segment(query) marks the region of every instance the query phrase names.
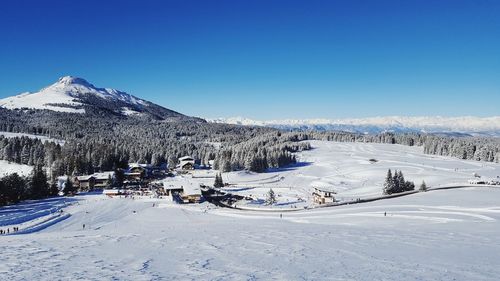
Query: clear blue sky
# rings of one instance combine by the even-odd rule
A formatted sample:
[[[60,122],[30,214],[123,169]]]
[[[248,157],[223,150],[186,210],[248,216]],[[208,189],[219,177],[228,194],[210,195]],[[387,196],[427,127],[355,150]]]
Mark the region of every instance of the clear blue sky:
[[[54,82],[62,75],[81,76],[97,86],[116,88],[186,114],[207,117],[241,116],[258,119],[293,118],[333,118],[402,115],[485,116],[500,115],[500,0],[463,1],[457,0],[443,1],[405,0],[327,1],[258,0],[198,1],[29,1],[3,1],[0,7],[0,98],[26,91],[34,91]]]

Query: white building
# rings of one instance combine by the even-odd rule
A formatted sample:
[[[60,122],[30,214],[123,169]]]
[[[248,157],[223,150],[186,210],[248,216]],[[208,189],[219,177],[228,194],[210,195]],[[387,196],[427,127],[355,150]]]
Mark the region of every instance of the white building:
[[[335,197],[333,195],[337,193],[332,189],[327,187],[315,187],[313,193],[313,195],[314,203],[319,204],[326,204],[335,202]]]

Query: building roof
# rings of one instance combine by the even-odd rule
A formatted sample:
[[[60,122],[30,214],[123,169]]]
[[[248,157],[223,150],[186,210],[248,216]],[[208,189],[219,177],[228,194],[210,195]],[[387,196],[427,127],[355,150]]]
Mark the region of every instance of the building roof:
[[[152,168],[152,164],[138,163],[130,163],[129,166],[129,168],[136,168],[138,167],[146,169],[151,168]]]
[[[179,161],[194,161],[194,158],[190,156],[184,156],[180,158],[179,157]]]
[[[173,184],[169,182],[163,182],[163,186],[164,190],[176,190],[183,189],[183,187],[179,185]]]
[[[169,180],[167,180],[163,181],[163,185],[165,190],[177,190],[182,189],[183,191],[183,195],[201,195],[201,189],[199,185],[199,183],[190,181],[186,179],[180,178],[179,179]]]
[[[183,190],[183,195],[187,196],[188,195],[201,195],[201,190],[199,184],[190,183],[186,185],[185,184]]]
[[[77,176],[78,181],[87,181],[91,179],[89,178],[93,178],[97,180],[105,180],[109,179],[110,175],[112,177],[114,177],[114,171],[108,171],[106,172],[94,173],[94,174],[82,176]]]

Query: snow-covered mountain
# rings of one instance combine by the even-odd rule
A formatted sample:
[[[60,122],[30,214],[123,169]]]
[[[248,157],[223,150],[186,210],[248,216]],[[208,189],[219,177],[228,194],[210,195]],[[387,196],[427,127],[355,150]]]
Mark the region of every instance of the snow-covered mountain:
[[[52,111],[72,113],[92,113],[96,111],[103,111],[126,116],[150,116],[161,119],[173,117],[185,117],[184,115],[139,98],[124,92],[108,88],[100,88],[96,87],[84,79],[71,76],[66,76],[61,78],[55,83],[34,93],[25,93],[11,97],[0,99],[0,106],[9,109],[44,109]]]
[[[208,119],[209,122],[235,124],[253,126],[263,126],[277,128],[287,130],[304,130],[333,131],[337,130],[360,133],[366,133],[370,134],[390,131],[391,132],[418,132],[437,133],[457,135],[465,134],[470,135],[500,136],[500,116],[490,117],[475,117],[471,116],[459,117],[412,117],[391,116],[387,117],[380,117],[353,119],[312,119],[296,120],[292,119],[280,120],[259,121],[240,117],[230,118],[226,118]]]

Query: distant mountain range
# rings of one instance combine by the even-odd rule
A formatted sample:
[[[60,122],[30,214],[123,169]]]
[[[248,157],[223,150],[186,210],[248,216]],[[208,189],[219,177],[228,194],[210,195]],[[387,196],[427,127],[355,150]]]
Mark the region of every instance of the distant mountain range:
[[[208,119],[207,121],[215,123],[222,123],[252,126],[261,126],[277,128],[284,130],[296,130],[339,131],[337,130],[367,134],[374,134],[384,132],[417,132],[461,136],[500,136],[500,116],[490,117],[475,117],[471,116],[459,117],[409,117],[392,116],[388,117],[381,117],[350,119],[339,119],[335,120],[327,119],[312,119],[296,120],[292,119],[261,121],[238,117],[232,118],[226,118]]]
[[[97,112],[101,115],[108,114],[142,118],[143,117],[161,120],[167,119],[171,120],[175,120],[179,119],[183,120],[192,118],[187,116],[118,90],[107,88],[100,88],[96,87],[84,79],[71,76],[66,76],[61,78],[55,83],[34,93],[24,93],[11,97],[0,99],[0,107],[8,109],[35,109],[69,113],[90,114],[94,114]],[[199,121],[202,119],[193,118]]]

